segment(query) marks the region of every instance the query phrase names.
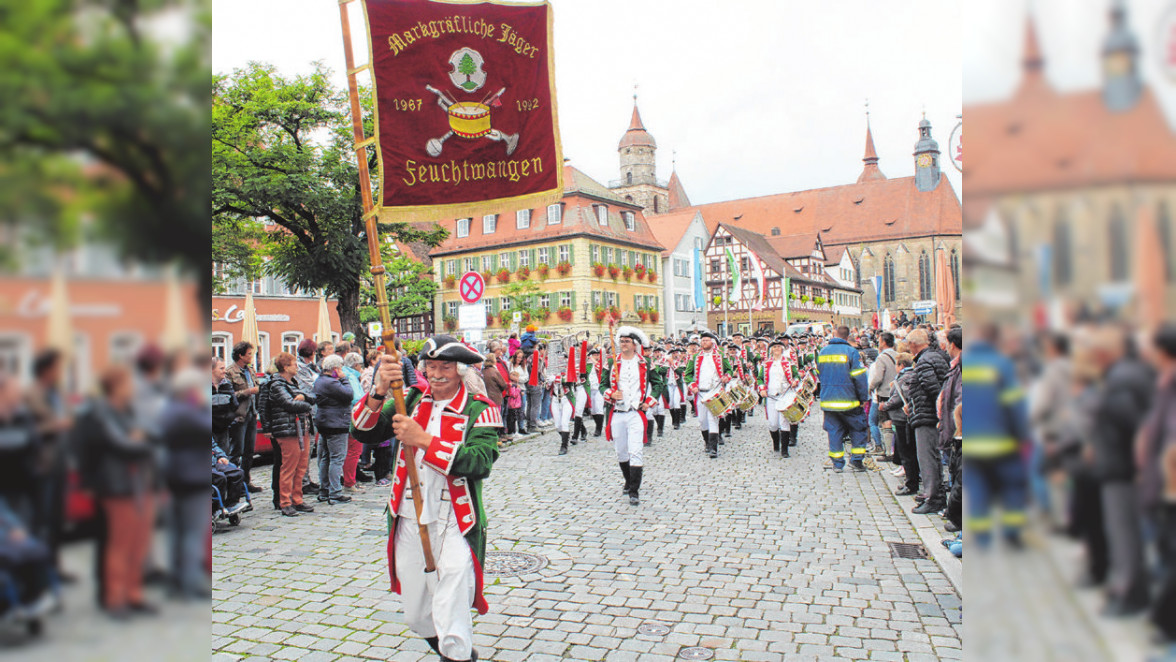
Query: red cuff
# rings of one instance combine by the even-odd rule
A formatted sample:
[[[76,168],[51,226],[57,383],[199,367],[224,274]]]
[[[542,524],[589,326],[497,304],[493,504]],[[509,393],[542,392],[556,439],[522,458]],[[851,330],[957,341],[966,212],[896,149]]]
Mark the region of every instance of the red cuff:
[[[353,408],[352,417],[352,423],[357,430],[364,431],[368,431],[374,428],[379,419],[380,411],[373,411],[368,408],[368,396],[366,393]]]

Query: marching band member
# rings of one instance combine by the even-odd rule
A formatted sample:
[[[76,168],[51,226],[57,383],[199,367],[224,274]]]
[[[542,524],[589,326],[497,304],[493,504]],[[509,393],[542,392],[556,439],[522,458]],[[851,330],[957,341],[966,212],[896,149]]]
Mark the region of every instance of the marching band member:
[[[594,437],[601,437],[605,416],[605,405],[603,393],[603,389],[607,387],[607,381],[604,381],[604,363],[601,359],[601,349],[593,348],[589,353],[587,380],[590,394],[590,410],[595,423]]]
[[[791,378],[793,383],[799,385],[803,377],[801,370],[798,364],[797,354],[791,343],[791,337],[784,334],[785,355],[791,367]],[[796,447],[798,442],[799,421],[794,423],[789,420],[789,430],[786,442],[789,447]],[[805,418],[807,418],[808,412],[806,411]]]
[[[571,437],[573,445],[577,439],[587,441],[587,432],[583,417],[589,408],[587,361],[587,357],[583,354],[587,351],[587,341],[584,341],[577,350],[574,346],[576,362],[574,368],[575,383],[571,391],[571,399],[573,403],[574,426]]]
[[[649,394],[653,399],[655,404],[648,410],[647,417],[650,421],[646,430],[646,446],[652,443],[653,423],[656,423],[658,437],[664,436],[664,422],[668,399],[667,387],[669,368],[668,363],[664,355],[664,348],[659,345],[653,348],[650,371],[649,388]]]
[[[654,404],[652,397],[646,396],[649,378],[649,361],[639,353],[638,348],[648,347],[649,339],[642,330],[630,326],[622,326],[617,332],[616,342],[621,353],[613,359],[607,378],[609,386],[603,394],[609,405],[608,424],[608,439],[614,442],[621,471],[625,479],[624,492],[629,495],[630,505],[639,505],[639,492],[643,476],[643,450],[646,426],[645,412]]]
[[[700,337],[700,350],[692,362],[687,365],[685,378],[689,383],[688,392],[691,396],[698,395],[697,413],[706,450],[711,458],[717,458],[719,441],[719,427],[720,417],[712,412],[705,406],[706,402],[716,397],[731,377],[733,370],[731,363],[722,355],[717,346],[718,339],[714,333],[705,330]]]
[[[746,374],[742,357],[742,349],[737,343],[731,342],[727,347],[727,359],[732,367],[732,371],[739,381],[743,381]],[[725,437],[730,438],[732,427],[736,429],[742,429],[742,422],[739,416],[739,410],[737,406],[727,413],[721,421],[721,428]],[[728,389],[735,387],[737,383],[728,382]],[[725,443],[720,436],[719,444]]]
[[[405,397],[408,415],[397,414],[393,399],[388,397],[392,383],[403,380],[401,362],[384,355],[374,376],[372,390],[359,400],[352,412],[351,435],[364,444],[375,444],[392,437],[397,437],[396,468],[387,514],[389,521],[388,561],[392,591],[401,595],[407,624],[446,660],[477,660],[472,644],[471,606],[484,615],[489,608],[483,596],[483,568],[487,532],[481,485],[498,456],[497,439],[502,422],[500,410],[487,397],[469,394],[462,377],[484,358],[451,336],[441,334],[427,341],[422,351],[429,386],[410,388]],[[408,484],[407,461],[418,465],[423,506],[419,521]],[[436,571],[426,574],[420,524],[426,526],[435,559]]]
[[[674,347],[670,352],[668,379],[669,405],[673,430],[679,430],[684,417],[685,399],[682,380],[685,370],[685,366],[682,360],[682,348]]]
[[[571,423],[575,409],[574,398],[574,390],[576,382],[575,367],[575,349],[571,348],[569,352],[567,369],[549,377],[552,394],[552,414],[561,443],[559,455],[567,455]],[[570,442],[576,444],[574,439]]]
[[[784,352],[784,342],[775,339],[769,346],[770,357],[760,365],[757,380],[761,395],[765,396],[767,421],[774,451],[781,452],[782,457],[789,457],[789,440],[784,438],[783,424],[788,421],[782,414],[790,403],[786,397],[791,393],[795,402],[795,383],[793,379],[792,366]]]

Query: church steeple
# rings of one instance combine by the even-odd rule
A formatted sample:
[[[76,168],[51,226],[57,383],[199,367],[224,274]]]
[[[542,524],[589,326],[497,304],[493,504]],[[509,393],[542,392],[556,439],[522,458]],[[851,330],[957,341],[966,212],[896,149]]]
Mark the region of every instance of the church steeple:
[[[867,134],[866,139],[865,154],[863,158],[864,168],[857,181],[859,183],[867,181],[884,180],[888,178],[881,172],[878,166],[879,157],[876,152],[869,122],[868,101],[867,103]]]
[[[637,96],[634,92],[634,104],[630,123],[618,146],[620,161],[620,172],[623,185],[646,183],[656,185],[656,142],[651,134],[644,127],[637,104]]]
[[[937,142],[931,137],[931,124],[924,115],[918,125],[919,139],[915,146],[913,155],[915,159],[916,170],[915,179],[916,186],[919,191],[925,192],[933,190],[938,186],[941,174],[939,166],[939,159],[940,153]]]
[[[1142,92],[1143,87],[1139,72],[1138,59],[1139,48],[1137,40],[1126,24],[1126,9],[1122,0],[1113,0],[1110,12],[1111,29],[1104,41],[1102,51],[1103,79],[1103,101],[1111,111],[1126,111],[1134,107]]]

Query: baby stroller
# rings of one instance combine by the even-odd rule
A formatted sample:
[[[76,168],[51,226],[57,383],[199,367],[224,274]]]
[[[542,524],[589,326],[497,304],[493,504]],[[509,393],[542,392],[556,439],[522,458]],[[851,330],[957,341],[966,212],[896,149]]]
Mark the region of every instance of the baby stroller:
[[[221,493],[217,486],[212,485],[212,525],[215,530],[219,523],[227,520],[230,525],[235,526],[239,525],[241,513],[252,511],[253,507],[249,490],[245,490],[242,498],[230,508],[225,506]]]

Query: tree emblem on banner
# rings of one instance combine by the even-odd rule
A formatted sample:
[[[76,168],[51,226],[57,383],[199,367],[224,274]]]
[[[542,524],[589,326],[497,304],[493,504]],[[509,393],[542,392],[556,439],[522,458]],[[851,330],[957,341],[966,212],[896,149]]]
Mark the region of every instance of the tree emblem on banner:
[[[471,48],[465,47],[454,52],[447,61],[454,68],[448,75],[455,86],[467,92],[473,92],[483,87],[486,81],[486,74],[483,68],[484,60],[481,54]]]

